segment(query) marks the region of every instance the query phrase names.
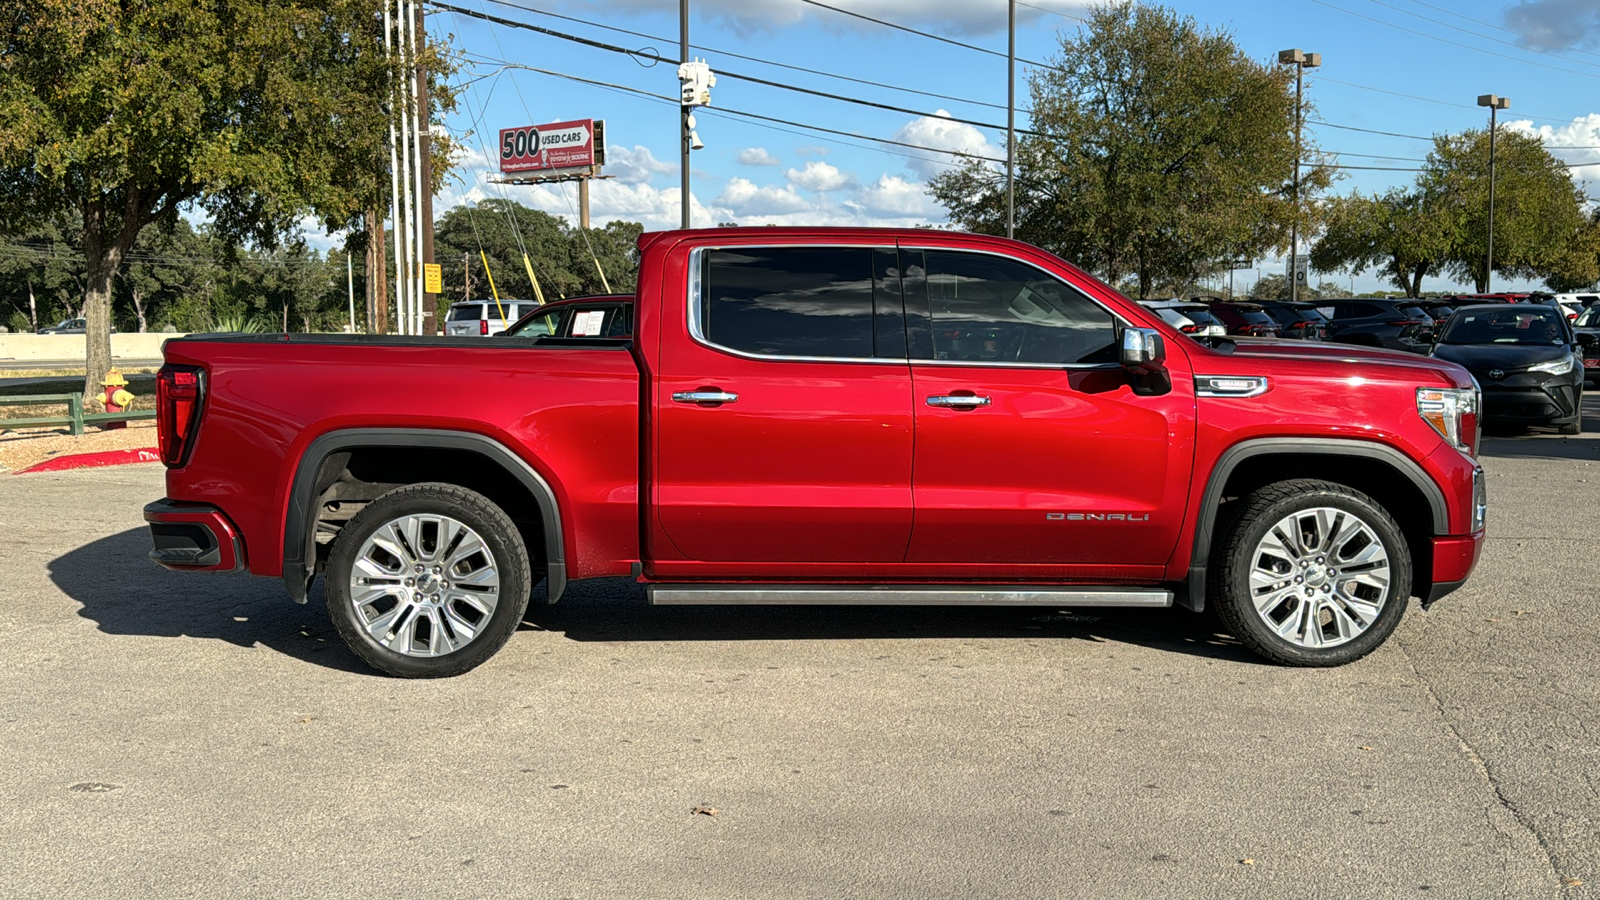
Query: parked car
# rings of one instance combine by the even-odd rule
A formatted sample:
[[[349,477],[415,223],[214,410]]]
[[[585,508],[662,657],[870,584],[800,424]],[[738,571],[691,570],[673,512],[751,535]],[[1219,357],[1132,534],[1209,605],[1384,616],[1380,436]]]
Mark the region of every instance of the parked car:
[[[1432,316],[1409,300],[1354,298],[1319,301],[1319,310],[1328,317],[1327,336],[1328,341],[1424,353],[1434,330]]]
[[[532,300],[506,299],[497,302],[491,299],[486,301],[478,300],[454,303],[450,307],[444,326],[444,333],[448,336],[491,336],[497,334],[510,324],[538,307],[538,303]]]
[[[573,579],[634,577],[654,604],[1119,606],[1213,608],[1243,644],[1284,665],[1346,664],[1383,644],[1417,595],[1427,606],[1465,582],[1484,543],[1485,478],[1476,458],[1475,386],[1465,368],[1440,360],[1313,344],[1242,340],[1217,350],[1184,338],[1154,313],[1044,250],[1004,238],[933,230],[775,227],[671,231],[641,237],[633,340],[543,337],[478,340],[328,334],[197,336],[166,341],[155,403],[167,498],[145,507],[157,564],[189,572],[239,570],[282,579],[291,598],[305,603],[318,573],[332,624],[356,656],[394,676],[457,675],[487,660],[517,631],[536,583],[554,603]]]
[[[1575,335],[1582,350],[1583,363],[1586,384],[1600,389],[1600,301],[1586,307],[1573,324]]]
[[[1430,355],[1460,364],[1473,374],[1482,390],[1482,423],[1550,426],[1567,435],[1581,432],[1584,367],[1580,349],[1572,330],[1560,310],[1540,303],[1510,305],[1488,304],[1458,308],[1439,335]]]
[[[1197,340],[1206,340],[1227,337],[1227,328],[1209,310],[1207,303],[1176,299],[1140,301],[1142,305],[1152,310],[1166,322],[1180,332]]]
[[[628,338],[632,333],[632,295],[622,294],[588,296],[550,302],[529,312],[496,336],[529,338],[551,336],[564,338],[577,337]]]
[[[1250,302],[1217,300],[1209,303],[1208,309],[1227,329],[1228,334],[1233,335],[1253,337],[1279,337],[1281,330],[1279,324],[1267,314],[1260,304]]]
[[[1280,327],[1280,334],[1283,338],[1309,340],[1325,340],[1328,320],[1312,302],[1267,301],[1261,304],[1263,309]]]
[[[1576,295],[1563,295],[1537,294],[1531,296],[1529,302],[1552,306],[1560,309],[1569,321],[1575,321],[1583,310],[1585,305]]]
[[[1433,299],[1419,299],[1410,301],[1410,305],[1424,312],[1432,322],[1435,331],[1443,326],[1456,309],[1449,301]]]
[[[51,326],[41,327],[37,333],[41,335],[58,334],[86,334],[86,319],[81,317],[63,320]],[[117,333],[117,329],[113,326],[109,329],[112,334]]]

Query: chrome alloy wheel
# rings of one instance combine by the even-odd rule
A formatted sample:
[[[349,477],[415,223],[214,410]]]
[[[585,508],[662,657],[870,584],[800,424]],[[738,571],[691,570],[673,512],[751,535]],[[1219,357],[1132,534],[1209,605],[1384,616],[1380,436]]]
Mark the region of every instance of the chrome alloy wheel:
[[[476,639],[489,622],[500,596],[500,573],[494,555],[480,535],[459,520],[441,515],[404,515],[382,525],[362,544],[350,574],[349,601],[370,639],[379,646],[412,657],[436,657],[459,650]]]
[[[1277,635],[1295,646],[1314,649],[1337,646],[1358,637],[1376,622],[1390,594],[1390,553],[1368,523],[1344,509],[1320,507],[1293,513],[1271,526],[1256,547],[1249,579],[1251,600],[1258,616]]]

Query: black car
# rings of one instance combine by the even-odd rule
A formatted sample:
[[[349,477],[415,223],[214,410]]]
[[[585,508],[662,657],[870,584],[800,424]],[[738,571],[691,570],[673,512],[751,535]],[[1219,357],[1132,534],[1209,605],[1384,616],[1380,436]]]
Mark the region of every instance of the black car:
[[[1425,353],[1434,330],[1433,317],[1410,300],[1352,298],[1319,301],[1318,307],[1329,319],[1326,336],[1329,341]]]
[[[1436,300],[1417,300],[1412,302],[1416,308],[1423,311],[1431,320],[1435,330],[1442,328],[1448,319],[1455,311],[1455,307],[1450,301]]]
[[[1317,309],[1316,304],[1309,302],[1271,301],[1261,303],[1262,308],[1280,327],[1280,335],[1285,338],[1311,340],[1325,340],[1329,320]]]
[[[1575,336],[1560,309],[1537,304],[1482,304],[1458,308],[1439,335],[1430,355],[1462,365],[1474,375],[1482,390],[1483,403],[1479,420],[1487,425],[1504,424],[1554,426],[1567,435],[1581,432],[1581,397],[1585,373]]]
[[[1278,337],[1281,329],[1277,322],[1265,312],[1260,304],[1243,302],[1215,300],[1209,303],[1210,312],[1225,326],[1230,335],[1257,337]]]
[[[1586,307],[1573,324],[1573,330],[1582,349],[1583,363],[1587,384],[1600,389],[1600,303],[1594,303]]]

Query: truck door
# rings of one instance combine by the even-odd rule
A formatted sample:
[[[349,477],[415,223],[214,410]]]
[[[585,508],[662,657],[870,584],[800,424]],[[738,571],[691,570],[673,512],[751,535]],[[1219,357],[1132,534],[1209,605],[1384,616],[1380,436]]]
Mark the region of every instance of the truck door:
[[[1160,396],[1138,396],[1118,360],[1118,330],[1113,313],[1059,276],[1011,257],[975,252],[903,249],[907,322],[911,346],[916,432],[914,495],[916,522],[907,562],[1024,566],[1083,566],[1086,574],[1114,576],[1116,566],[1156,566],[1167,562],[1182,524],[1193,452],[1195,395],[1181,353],[1168,351],[1174,389]]]
[[[667,313],[661,326],[660,371],[654,382],[654,509],[662,532],[684,559],[717,563],[902,563],[911,534],[912,401],[895,249],[864,246],[729,247],[693,249],[688,260],[687,315]]]

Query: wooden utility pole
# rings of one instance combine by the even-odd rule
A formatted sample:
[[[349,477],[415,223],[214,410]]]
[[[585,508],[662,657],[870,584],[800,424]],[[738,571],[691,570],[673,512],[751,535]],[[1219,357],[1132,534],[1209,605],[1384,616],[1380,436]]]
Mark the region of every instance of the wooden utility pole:
[[[373,263],[368,272],[369,285],[372,299],[370,327],[372,333],[385,335],[388,331],[388,283],[385,221],[375,209],[366,212],[367,225]]]
[[[429,106],[426,71],[419,54],[415,75],[417,84],[417,124],[420,138],[421,194],[419,198],[419,212],[422,228],[421,263],[431,266],[435,261],[432,203],[433,183],[432,178]],[[422,307],[422,334],[437,335],[437,294],[424,293]],[[418,2],[415,6],[417,21],[418,49],[425,49],[427,45],[423,4]]]
[[[471,296],[470,254],[464,251],[463,256],[464,290],[464,302],[470,302]]]
[[[590,226],[590,192],[589,179],[585,178],[578,181],[579,208],[580,228],[587,230]]]

